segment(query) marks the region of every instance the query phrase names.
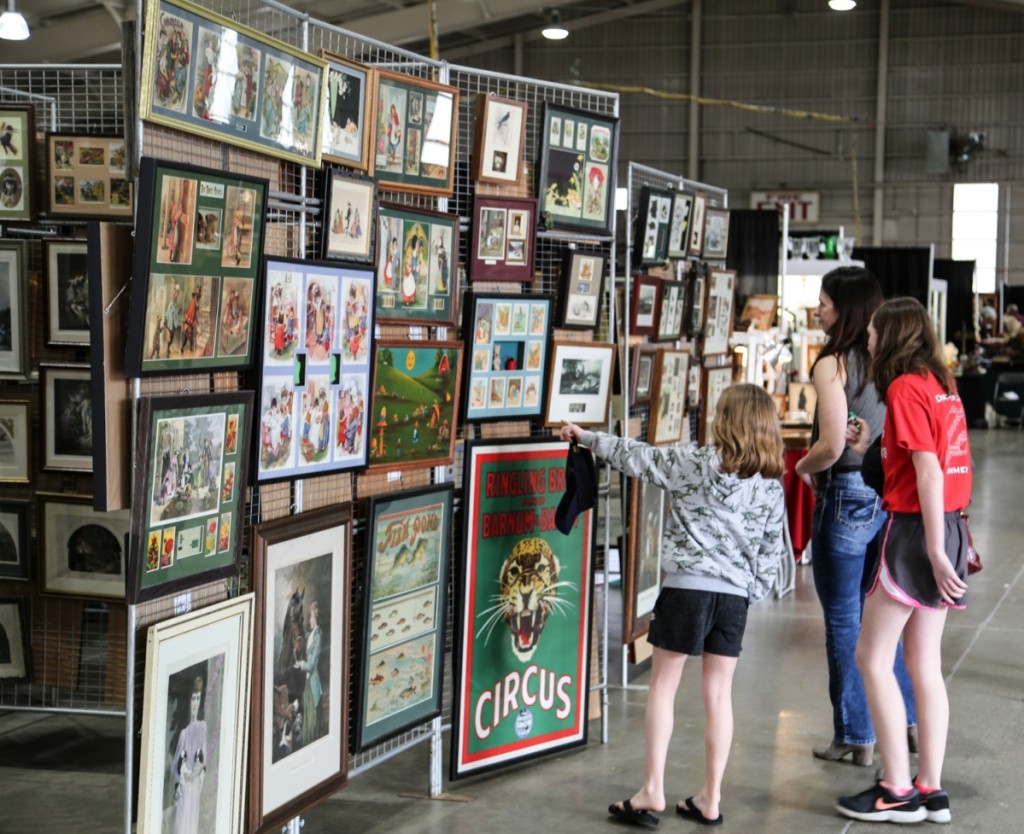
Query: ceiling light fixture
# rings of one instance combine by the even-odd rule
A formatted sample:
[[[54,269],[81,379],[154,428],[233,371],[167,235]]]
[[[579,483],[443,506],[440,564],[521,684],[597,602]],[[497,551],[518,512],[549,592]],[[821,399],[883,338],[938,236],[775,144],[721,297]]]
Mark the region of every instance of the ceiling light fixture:
[[[16,0],[7,0],[7,10],[0,15],[0,39],[11,40],[24,40],[29,38],[30,32],[25,18],[17,11]]]
[[[849,11],[855,8],[856,4],[855,0],[829,0],[829,7],[835,11]]]
[[[560,12],[554,8],[550,13],[550,19],[548,25],[543,29],[541,33],[544,38],[551,40],[562,40],[568,37],[569,33],[567,29],[562,26]]]

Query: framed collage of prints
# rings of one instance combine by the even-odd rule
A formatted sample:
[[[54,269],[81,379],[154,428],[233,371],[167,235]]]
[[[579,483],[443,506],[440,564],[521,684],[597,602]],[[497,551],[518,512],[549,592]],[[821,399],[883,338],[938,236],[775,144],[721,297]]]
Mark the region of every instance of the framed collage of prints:
[[[473,157],[474,161],[474,182],[513,186],[521,182],[523,168],[522,159],[525,142],[528,106],[526,102],[504,98],[489,94],[481,94],[478,99]]]
[[[691,214],[693,209],[694,194],[682,191],[673,193],[672,198],[672,215],[669,230],[667,253],[670,258],[681,259],[686,257],[689,253],[689,235]]]
[[[327,80],[324,86],[325,105],[321,160],[337,163],[359,171],[369,172],[372,166],[372,132],[370,128],[372,108],[375,99],[376,73],[373,69],[322,50],[319,55],[327,62]],[[365,223],[371,224],[368,215]]]
[[[536,217],[536,201],[531,199],[503,198],[477,195],[474,199],[472,251],[470,255],[469,274],[471,281],[513,281],[522,283],[533,281]]]
[[[704,321],[704,356],[725,354],[728,350],[728,340],[732,330],[736,274],[734,270],[710,269],[708,273]]]
[[[90,344],[90,316],[87,259],[87,243],[83,240],[49,240],[44,240],[44,251],[46,271],[46,322],[47,344],[53,346],[69,345],[82,346]]]
[[[597,252],[570,248],[565,250],[562,267],[560,327],[593,330],[598,326],[602,305],[602,295],[606,256]]]
[[[645,265],[660,264],[667,259],[672,228],[672,213],[673,195],[671,191],[644,186],[641,191],[640,201],[636,224],[634,247],[634,265]]]
[[[3,160],[0,166],[0,223],[30,222],[35,220],[37,213],[35,181],[37,168],[35,133],[35,105],[18,105],[5,103],[0,106],[0,146],[3,150]]]
[[[127,152],[124,137],[109,135],[80,135],[60,133],[47,133],[46,138],[47,187],[48,191],[46,213],[52,216],[133,220],[133,184],[127,173]]]
[[[607,424],[617,345],[608,343],[553,341],[545,422],[547,426],[560,426],[562,420],[570,421],[582,426],[602,426]]]
[[[683,282],[663,280],[660,290],[661,297],[659,306],[657,330],[653,337],[655,341],[675,341],[679,339],[684,325],[685,303],[685,286]]]
[[[648,441],[653,444],[677,443],[690,439],[683,434],[688,433],[689,425],[686,412],[690,354],[686,351],[667,349],[660,349],[654,358],[654,378],[651,388],[651,409],[648,433]]]
[[[0,321],[8,321],[7,333],[0,336],[0,378],[11,378],[20,379],[28,376],[30,364],[28,302],[27,259],[27,250],[24,241],[0,241]]]

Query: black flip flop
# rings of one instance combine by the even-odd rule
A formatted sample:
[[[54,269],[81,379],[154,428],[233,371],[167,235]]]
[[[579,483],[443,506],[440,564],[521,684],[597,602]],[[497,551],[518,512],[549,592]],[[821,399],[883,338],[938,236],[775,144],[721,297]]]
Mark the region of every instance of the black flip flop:
[[[677,804],[676,809],[677,814],[684,818],[705,826],[717,826],[722,824],[724,820],[723,814],[719,814],[717,818],[713,819],[706,817],[693,802],[693,797],[689,797],[683,801],[684,805]]]
[[[614,803],[608,806],[609,815],[618,820],[630,824],[650,828],[656,828],[661,820],[648,810],[640,809],[634,809],[630,799],[622,800],[623,808],[619,808]]]

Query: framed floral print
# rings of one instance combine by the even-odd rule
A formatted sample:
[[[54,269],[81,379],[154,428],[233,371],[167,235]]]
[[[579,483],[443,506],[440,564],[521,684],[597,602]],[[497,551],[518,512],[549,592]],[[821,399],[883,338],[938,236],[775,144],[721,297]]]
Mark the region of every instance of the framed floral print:
[[[681,259],[689,255],[690,227],[690,220],[695,196],[692,192],[680,191],[672,193],[672,212],[669,230],[667,254],[671,258]]]
[[[58,217],[74,217],[85,219],[133,220],[133,182],[128,175],[126,142],[123,136],[61,133],[46,133],[47,190],[47,215]]]
[[[377,69],[377,78],[373,172],[382,187],[397,191],[448,196],[453,193],[459,96],[457,88],[389,70]]]
[[[502,281],[529,282],[533,280],[536,216],[536,200],[494,197],[477,195],[474,199],[473,214],[473,233],[469,263],[469,277],[471,281]]]
[[[637,344],[632,349],[632,357],[633,361],[631,378],[632,386],[631,404],[636,405],[646,404],[651,401],[655,370],[655,364],[659,349],[653,345],[645,344]]]
[[[615,365],[616,345],[608,343],[554,341],[552,345],[552,356],[544,425],[557,427],[565,420],[584,426],[607,426],[613,373]]]
[[[703,257],[712,260],[725,260],[728,249],[729,223],[730,215],[728,209],[708,208],[706,212],[703,240]]]
[[[642,266],[659,264],[667,259],[671,228],[673,195],[670,191],[649,186],[642,187],[634,235],[633,266]]]
[[[661,589],[661,551],[668,500],[665,490],[641,479],[631,479],[629,483],[629,510],[631,522],[628,529],[627,556],[623,577],[623,644],[629,644],[648,633],[655,604]]]
[[[606,258],[602,253],[572,248],[567,248],[565,252],[562,265],[561,305],[560,326],[565,328],[595,330],[598,325],[602,308],[602,295]]]
[[[653,338],[657,341],[675,341],[680,338],[684,323],[685,303],[685,294],[686,286],[684,282],[666,280],[662,282],[657,328]]]
[[[610,236],[614,231],[614,199],[616,178],[619,122],[615,117],[573,109],[545,102],[541,132],[541,146],[535,182],[544,224],[547,228],[572,230]]]
[[[689,254],[698,257],[703,253],[703,240],[705,225],[705,215],[707,196],[702,192],[695,193],[691,216],[689,239]]]
[[[37,166],[35,132],[35,106],[4,103],[0,107],[0,147],[3,151],[0,167],[0,223],[34,222],[37,212],[35,188]]]
[[[374,259],[374,242],[376,226],[375,210],[377,195],[376,183],[373,179],[345,173],[334,167],[327,167],[323,202],[322,255],[325,259],[341,259],[372,263]]]
[[[28,300],[27,251],[25,242],[0,240],[0,378],[23,379],[29,375],[30,363]]]
[[[93,468],[93,438],[91,373],[88,365],[40,365],[43,424],[43,466],[44,470],[91,472]]]
[[[0,499],[0,580],[29,580],[29,501],[14,499]]]
[[[660,349],[655,359],[654,380],[652,386],[650,419],[648,429],[648,442],[654,444],[677,443],[689,438],[683,436],[688,433],[689,423],[686,418],[690,355],[686,350]]]
[[[732,331],[736,272],[732,270],[710,269],[708,273],[704,325],[704,338],[703,355],[707,356],[726,353],[728,349],[728,341]]]
[[[0,684],[27,681],[32,680],[32,662],[28,610],[28,600],[20,597],[1,597],[0,602],[0,631],[6,639],[8,651],[0,656]]]
[[[319,55],[327,62],[327,80],[324,86],[325,108],[321,159],[361,171],[368,172],[372,166],[371,149],[372,145],[371,116],[375,94],[376,70],[322,50]]]
[[[0,483],[30,483],[30,451],[32,444],[30,430],[31,402],[27,400],[0,400]]]
[[[662,279],[642,273],[635,273],[632,278],[631,297],[630,336],[656,335],[659,322],[662,287]]]
[[[72,345],[83,346],[90,344],[90,315],[86,241],[45,239],[44,243],[47,301],[46,311],[47,343],[52,346]]]
[[[527,102],[504,98],[485,93],[478,96],[473,157],[474,161],[473,178],[475,182],[511,186],[517,185],[522,181],[523,163],[528,107]]]

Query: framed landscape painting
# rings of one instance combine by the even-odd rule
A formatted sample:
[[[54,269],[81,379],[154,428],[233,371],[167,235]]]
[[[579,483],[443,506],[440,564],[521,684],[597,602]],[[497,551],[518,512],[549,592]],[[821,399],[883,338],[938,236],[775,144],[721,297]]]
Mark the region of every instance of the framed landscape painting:
[[[327,81],[324,87],[325,105],[322,147],[322,159],[340,164],[359,171],[369,171],[371,167],[371,115],[375,94],[376,70],[322,50],[319,55],[327,62]]]
[[[514,100],[485,93],[479,96],[476,118],[474,150],[474,182],[508,186],[517,185],[521,182],[523,171],[523,152],[525,145],[528,105],[525,101]]]
[[[371,263],[374,259],[374,242],[376,226],[375,214],[377,194],[376,184],[373,179],[345,173],[335,167],[327,167],[323,205],[322,254],[325,259],[340,259]]]
[[[73,345],[82,346],[90,344],[90,315],[86,241],[46,239],[44,243],[47,299],[46,315],[47,329],[47,343],[52,346]]]
[[[615,365],[616,345],[608,343],[554,341],[552,345],[552,355],[545,425],[559,427],[563,419],[584,426],[603,426],[607,424],[613,374]]]
[[[89,365],[40,365],[40,374],[43,409],[43,470],[91,472],[93,468],[93,442],[91,373]]]
[[[28,302],[28,283],[26,255],[26,246],[25,242],[0,240],[0,378],[22,379],[28,376],[30,365]]]
[[[35,136],[35,105],[30,104],[24,105],[4,103],[0,105],[0,147],[3,151],[0,167],[0,223],[33,222],[36,218],[37,210],[35,188],[37,172],[37,156]]]
[[[29,502],[15,499],[0,499],[0,581],[9,580],[28,580],[29,574]]]
[[[47,215],[88,219],[133,220],[133,180],[128,175],[126,143],[124,137],[113,135],[46,133],[47,189]]]
[[[477,195],[474,199],[472,249],[470,253],[469,276],[471,281],[503,281],[530,282],[534,279],[534,261],[536,214],[536,201],[532,199],[503,198]]]
[[[566,249],[562,266],[561,311],[560,326],[566,328],[595,330],[598,324],[602,307],[602,295],[606,258],[603,254],[575,249]]]

